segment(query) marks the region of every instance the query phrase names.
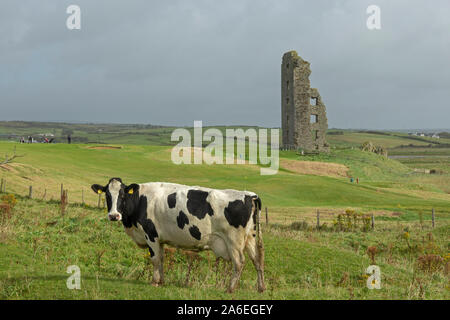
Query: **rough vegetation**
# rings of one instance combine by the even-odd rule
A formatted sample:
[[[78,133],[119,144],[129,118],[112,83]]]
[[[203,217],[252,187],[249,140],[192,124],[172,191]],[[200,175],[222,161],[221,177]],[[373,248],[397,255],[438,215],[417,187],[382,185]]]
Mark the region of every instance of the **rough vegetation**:
[[[381,146],[377,146],[372,143],[372,142],[369,141],[362,144],[361,149],[362,151],[371,152],[387,157],[388,155],[388,153],[385,147]]]

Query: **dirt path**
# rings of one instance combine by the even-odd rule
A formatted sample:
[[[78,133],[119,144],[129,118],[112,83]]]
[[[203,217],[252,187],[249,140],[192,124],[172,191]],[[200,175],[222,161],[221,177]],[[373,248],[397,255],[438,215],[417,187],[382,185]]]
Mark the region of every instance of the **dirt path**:
[[[337,177],[348,177],[348,168],[344,165],[340,164],[323,162],[311,161],[303,161],[295,160],[281,159],[280,162],[281,167],[293,172],[301,174],[307,174],[324,176]]]

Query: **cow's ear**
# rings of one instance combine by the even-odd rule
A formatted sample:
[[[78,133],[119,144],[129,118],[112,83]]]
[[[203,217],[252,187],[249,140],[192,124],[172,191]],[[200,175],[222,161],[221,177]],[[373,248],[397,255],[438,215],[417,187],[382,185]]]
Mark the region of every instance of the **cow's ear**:
[[[93,184],[91,187],[94,192],[100,194],[104,192],[106,192],[106,187],[102,186],[98,184]]]
[[[125,187],[124,192],[125,190],[125,194],[131,194],[138,193],[139,191],[139,185],[137,184],[130,184],[129,186]]]

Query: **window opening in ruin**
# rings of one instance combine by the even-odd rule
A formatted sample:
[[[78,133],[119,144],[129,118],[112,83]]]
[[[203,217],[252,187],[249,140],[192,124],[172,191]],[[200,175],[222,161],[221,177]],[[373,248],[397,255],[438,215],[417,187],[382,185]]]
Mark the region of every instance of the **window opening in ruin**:
[[[289,90],[289,81],[286,82],[287,90]]]
[[[289,104],[289,98],[286,98],[286,104]]]
[[[287,69],[289,69],[289,63],[287,63],[286,66]]]
[[[312,97],[311,98],[310,104],[314,106],[317,105],[317,100],[319,99]]]
[[[317,123],[318,121],[318,115],[314,114],[311,114],[310,119],[310,123]]]

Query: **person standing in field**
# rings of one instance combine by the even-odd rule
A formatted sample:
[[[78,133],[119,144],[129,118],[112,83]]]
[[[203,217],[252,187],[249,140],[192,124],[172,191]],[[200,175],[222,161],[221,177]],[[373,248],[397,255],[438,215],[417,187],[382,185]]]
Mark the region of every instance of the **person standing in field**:
[[[68,144],[71,144],[71,136],[70,133],[67,137]]]

